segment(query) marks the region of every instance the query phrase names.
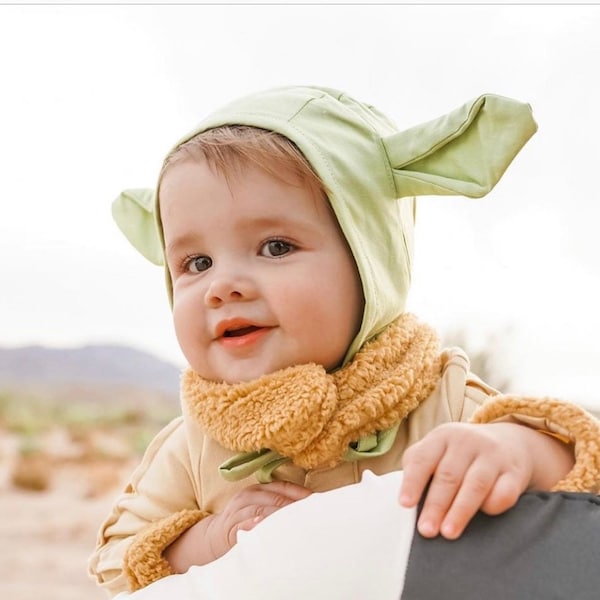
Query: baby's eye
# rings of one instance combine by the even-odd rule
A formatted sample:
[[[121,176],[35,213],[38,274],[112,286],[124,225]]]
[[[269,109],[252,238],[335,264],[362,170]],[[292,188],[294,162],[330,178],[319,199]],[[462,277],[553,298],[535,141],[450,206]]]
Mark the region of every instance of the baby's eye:
[[[283,256],[290,252],[294,249],[294,245],[284,240],[278,239],[266,241],[262,246],[260,254],[263,256],[272,257],[278,257]]]
[[[187,261],[185,267],[186,270],[193,273],[197,273],[202,272],[207,270],[211,267],[213,263],[211,258],[207,256],[196,256],[194,257],[190,257]]]

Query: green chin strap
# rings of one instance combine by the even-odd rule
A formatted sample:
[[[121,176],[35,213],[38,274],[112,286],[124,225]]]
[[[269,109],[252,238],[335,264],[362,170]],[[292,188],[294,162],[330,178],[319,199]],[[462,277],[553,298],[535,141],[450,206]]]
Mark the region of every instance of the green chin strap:
[[[237,481],[254,474],[259,483],[270,483],[273,479],[272,474],[280,466],[292,460],[268,449],[264,449],[254,452],[243,452],[236,455],[221,464],[218,469],[222,478],[230,482]],[[365,437],[349,446],[342,460],[347,462],[351,462],[381,456],[388,452],[394,443],[399,428],[399,423],[391,428]]]

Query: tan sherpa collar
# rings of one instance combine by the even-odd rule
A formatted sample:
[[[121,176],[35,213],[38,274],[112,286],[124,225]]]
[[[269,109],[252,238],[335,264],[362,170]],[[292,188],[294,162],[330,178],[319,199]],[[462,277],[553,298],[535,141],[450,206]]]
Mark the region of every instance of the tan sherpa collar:
[[[251,452],[267,448],[293,460],[295,464],[307,469],[337,464],[345,454],[349,444],[376,432],[385,430],[400,422],[428,397],[439,379],[441,366],[438,337],[432,328],[419,322],[412,314],[404,314],[363,348],[346,367],[329,375],[321,365],[308,364],[286,368],[253,381],[230,384],[207,381],[190,369],[184,372],[182,382],[183,409],[201,424],[208,434],[226,448],[239,452]]]

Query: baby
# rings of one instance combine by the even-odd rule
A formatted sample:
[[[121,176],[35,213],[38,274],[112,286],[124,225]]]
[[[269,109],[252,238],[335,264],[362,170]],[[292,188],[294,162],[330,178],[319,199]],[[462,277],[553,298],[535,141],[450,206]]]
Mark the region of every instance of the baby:
[[[468,358],[459,348],[440,350],[435,331],[404,310],[409,285],[416,195],[455,194],[479,197],[489,192],[536,128],[528,106],[500,96],[485,95],[434,121],[401,132],[376,109],[333,89],[289,86],[242,98],[211,115],[168,154],[155,191],[127,190],[114,202],[113,215],[129,239],[149,260],[164,265],[176,336],[189,365],[181,379],[182,414],[155,437],[101,530],[89,570],[111,594],[141,588],[162,577],[216,560],[235,544],[238,530],[249,530],[273,512],[308,495],[358,482],[366,469],[378,474],[404,469],[398,502],[410,508],[423,500],[417,527],[422,536],[456,539],[479,509],[493,515],[509,509],[526,489],[598,491],[599,424],[581,408],[557,400],[501,395],[470,372]]]

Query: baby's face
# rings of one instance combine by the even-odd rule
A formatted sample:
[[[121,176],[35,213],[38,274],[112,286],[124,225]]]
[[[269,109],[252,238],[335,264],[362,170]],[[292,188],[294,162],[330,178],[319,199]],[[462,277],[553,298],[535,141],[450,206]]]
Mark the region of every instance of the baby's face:
[[[329,371],[340,364],[360,325],[363,309],[363,296],[354,260],[326,200],[299,185],[292,185],[273,177],[257,167],[243,168],[240,173],[227,179],[203,162],[189,159],[172,164],[163,177],[160,193],[161,214],[168,266],[173,283],[173,311],[176,336],[191,367],[205,378],[232,383],[251,380],[284,367],[311,362],[320,363]]]

